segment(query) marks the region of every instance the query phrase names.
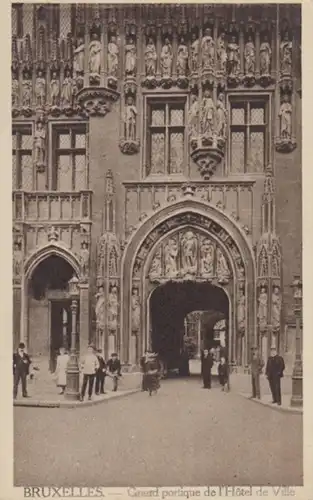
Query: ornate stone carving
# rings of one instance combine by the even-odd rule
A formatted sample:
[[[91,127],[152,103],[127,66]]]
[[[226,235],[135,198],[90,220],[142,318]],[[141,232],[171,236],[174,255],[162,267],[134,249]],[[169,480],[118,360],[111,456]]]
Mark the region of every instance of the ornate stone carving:
[[[86,279],[89,275],[90,260],[89,243],[88,243],[85,238],[81,243],[80,259],[81,267],[81,272],[82,278]]]
[[[255,46],[252,35],[250,34],[245,45],[244,51],[245,69],[244,82],[247,86],[251,86],[254,85],[255,81],[255,71],[256,57]]]
[[[246,300],[245,296],[244,289],[241,285],[238,290],[237,307],[237,319],[238,331],[241,335],[245,333],[246,326],[245,322],[246,318]]]
[[[118,87],[117,86],[117,80],[119,61],[119,48],[117,44],[117,40],[115,35],[112,35],[109,42],[108,47],[108,76],[109,74],[108,83],[109,87],[114,88]]]
[[[91,40],[89,44],[89,58],[88,62],[89,66],[89,80],[91,85],[100,85],[101,59],[101,44],[98,33],[94,32],[91,35]]]
[[[224,94],[220,93],[217,100],[216,109],[215,131],[217,136],[218,137],[223,139],[226,138],[227,124],[227,113],[225,105],[225,101]]]
[[[34,135],[34,159],[36,167],[39,172],[43,172],[46,167],[46,139],[47,135],[45,121],[41,118],[39,118],[36,123],[36,127]]]
[[[59,113],[60,109],[59,107],[60,103],[60,83],[59,78],[57,72],[53,72],[51,76],[50,85],[50,106],[51,104],[50,112],[53,114]]]
[[[231,275],[229,267],[225,257],[221,250],[217,248],[216,256],[217,264],[217,268],[216,272],[219,283],[223,284],[227,284],[229,281]]]
[[[177,261],[178,251],[178,244],[176,238],[170,238],[166,244],[164,248],[165,273],[166,277],[177,277],[178,273],[178,265]]]
[[[131,303],[132,313],[132,330],[133,332],[137,332],[139,330],[140,326],[140,301],[139,292],[138,288],[134,287],[132,291]]]
[[[32,81],[28,74],[25,74],[22,83],[22,110],[23,114],[27,117],[31,116],[32,112]]]
[[[118,323],[118,307],[119,303],[118,298],[118,287],[113,284],[110,288],[108,296],[108,328],[110,332],[116,332]]]
[[[267,327],[268,302],[268,297],[267,292],[265,287],[261,287],[258,299],[258,311],[257,315],[259,327],[261,333],[265,332]]]
[[[136,73],[136,61],[137,55],[136,46],[134,42],[134,38],[130,37],[127,40],[125,47],[125,71],[126,77],[129,76],[134,76]]]
[[[22,235],[18,234],[15,234],[13,238],[13,278],[14,282],[16,282],[20,280],[23,270],[23,260],[22,239]]]
[[[126,103],[124,115],[124,136],[120,142],[120,147],[121,151],[125,154],[133,154],[138,152],[140,143],[136,136],[137,109],[134,102],[134,98],[131,96],[126,97]]]
[[[189,132],[192,138],[197,137],[198,133],[199,111],[199,101],[196,95],[192,94],[191,97],[191,104],[188,115],[188,126]]]
[[[84,73],[84,68],[85,50],[85,46],[83,38],[78,38],[76,45],[76,46],[73,52],[74,62],[73,66],[76,76],[82,76]]]
[[[272,50],[270,44],[268,40],[268,36],[265,32],[262,42],[260,46],[260,81],[261,85],[265,87],[272,82],[271,71]]]
[[[85,116],[105,116],[111,109],[112,104],[118,99],[119,93],[111,89],[98,87],[99,88],[84,88],[77,94],[76,98],[82,114]]]
[[[102,285],[100,285],[96,294],[96,304],[95,308],[96,320],[96,324],[98,332],[104,332],[105,326],[105,306],[106,308],[104,289]]]
[[[200,249],[200,273],[203,278],[213,278],[214,274],[214,246],[211,241],[207,237],[201,242]]]
[[[16,78],[12,78],[11,89],[11,93],[12,113],[14,108],[17,111],[19,107],[19,83],[17,79]]]
[[[163,78],[170,78],[172,74],[173,53],[173,49],[170,41],[168,37],[166,37],[164,41],[164,43],[161,50],[160,60],[161,68],[161,74]]]
[[[41,109],[44,108],[45,104],[46,96],[46,80],[45,80],[43,72],[39,69],[38,74],[38,75],[35,82],[35,90],[36,106]]]
[[[283,38],[280,45],[280,64],[281,74],[282,76],[286,75],[287,76],[291,75],[292,67],[292,42],[289,38],[289,34],[287,30],[283,36]]]
[[[59,241],[60,237],[60,234],[59,229],[52,225],[47,228],[47,233],[48,241],[50,242],[54,242]]]
[[[151,264],[149,272],[149,277],[151,282],[152,282],[156,279],[161,277],[162,275],[162,268],[161,255],[161,251],[158,251],[154,257]]]
[[[212,32],[210,28],[206,28],[204,32],[204,35],[202,39],[201,46],[201,59],[202,67],[204,71],[208,70],[212,70],[214,66],[215,52],[215,43],[212,37]]]
[[[199,58],[200,42],[195,32],[192,33],[191,53],[190,66],[191,72],[196,73],[198,70]]]
[[[205,90],[201,105],[201,134],[211,137],[213,135],[214,127],[214,121],[215,107],[210,90]]]
[[[239,82],[240,60],[240,56],[239,47],[236,36],[232,35],[229,43],[227,48],[228,52],[228,81],[229,85],[237,85]]]
[[[148,42],[146,46],[144,55],[145,61],[145,66],[146,76],[149,78],[154,78],[156,74],[156,68],[157,54],[155,44],[152,38],[149,38]]]
[[[271,324],[274,331],[274,332],[278,332],[280,330],[281,320],[281,312],[282,300],[280,291],[279,287],[275,286],[274,285],[272,294],[271,315]]]
[[[217,40],[216,53],[217,51],[217,71],[224,75],[226,74],[227,64],[227,53],[225,43],[225,34],[226,33],[222,32],[221,33]]]
[[[182,272],[184,275],[189,274],[193,275],[197,273],[197,261],[198,241],[196,235],[192,231],[188,231],[182,236],[181,243],[181,252]]]
[[[101,236],[98,242],[97,251],[97,275],[98,279],[103,279],[104,276],[117,277],[118,276],[120,253],[120,247],[119,242],[115,234],[111,232],[107,231]]]
[[[71,72],[68,68],[65,72],[64,81],[63,79],[61,94],[61,103],[62,107],[64,110],[68,109],[72,109],[73,103],[73,80],[71,76]]]
[[[276,148],[278,152],[288,153],[294,150],[296,146],[296,142],[292,135],[292,106],[290,100],[290,95],[286,93],[282,98],[282,102],[279,111],[280,129],[279,131],[280,135],[278,139],[276,139]]]

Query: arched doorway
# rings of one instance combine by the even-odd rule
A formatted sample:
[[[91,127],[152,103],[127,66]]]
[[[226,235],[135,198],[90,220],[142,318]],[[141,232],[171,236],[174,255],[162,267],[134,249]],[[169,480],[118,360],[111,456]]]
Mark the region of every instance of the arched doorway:
[[[169,368],[178,368],[181,352],[184,347],[184,339],[186,335],[186,319],[188,315],[194,311],[202,312],[201,329],[202,327],[200,346],[197,344],[197,348],[208,348],[215,347],[216,342],[213,328],[217,319],[224,318],[228,321],[230,310],[230,306],[228,297],[225,291],[221,288],[210,283],[200,283],[190,281],[181,283],[168,282],[157,287],[152,293],[150,297],[151,346],[153,350],[159,353],[161,358]],[[228,352],[231,340],[227,334],[226,341],[226,352]]]

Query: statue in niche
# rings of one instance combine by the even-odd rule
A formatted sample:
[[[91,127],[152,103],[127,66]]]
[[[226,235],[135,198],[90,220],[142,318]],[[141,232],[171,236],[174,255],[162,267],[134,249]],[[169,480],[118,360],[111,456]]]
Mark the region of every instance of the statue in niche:
[[[291,138],[292,115],[292,106],[290,102],[290,98],[288,94],[283,95],[283,101],[280,107],[279,113],[280,121],[280,135],[281,139],[286,140],[290,140]]]
[[[45,102],[46,88],[46,84],[45,79],[43,76],[43,72],[39,71],[36,79],[35,86],[35,90],[36,104],[39,108],[40,107],[44,106]]]
[[[249,35],[247,43],[246,42],[244,50],[245,68],[245,74],[250,75],[250,74],[254,75],[255,71],[256,54],[255,53],[255,46],[251,35]]]
[[[13,77],[12,82],[11,89],[12,107],[18,107],[19,101],[19,83],[17,79]]]
[[[104,290],[103,286],[100,286],[96,295],[96,300],[97,300],[95,309],[96,319],[96,323],[98,331],[102,331],[103,333],[105,326],[105,303]]]
[[[60,235],[58,229],[54,226],[53,225],[49,227],[47,233],[48,240],[49,242],[54,241],[58,241]]]
[[[209,135],[213,135],[214,120],[215,108],[211,93],[209,90],[205,90],[203,100],[202,98],[201,115],[201,130],[203,134]]]
[[[56,72],[53,72],[52,74],[52,78],[50,82],[50,94],[51,104],[53,107],[58,105],[60,90],[60,83]]]
[[[81,245],[81,249],[80,258],[82,275],[85,277],[88,276],[89,272],[89,252],[88,243],[85,241],[83,241]]]
[[[204,239],[201,245],[200,252],[200,273],[202,277],[213,277],[214,271],[214,247],[210,240],[206,239]]]
[[[76,48],[75,47],[73,57],[74,61],[73,66],[76,73],[76,74],[80,74],[84,73],[84,66],[85,50],[85,46],[84,42],[82,38],[78,38]]]
[[[125,71],[126,75],[134,75],[136,72],[136,46],[133,38],[129,38],[127,41],[125,48]]]
[[[183,236],[181,242],[181,252],[182,270],[184,274],[189,274],[187,273],[195,274],[197,270],[197,253],[198,243],[197,239],[195,235],[192,231],[187,231]]]
[[[109,292],[108,299],[108,326],[110,331],[115,331],[117,330],[118,310],[118,291],[116,286],[112,286],[112,287]]]
[[[230,43],[228,45],[228,56],[229,72],[230,76],[237,76],[237,75],[239,71],[240,59],[239,46],[236,40],[236,37],[232,35]]]
[[[180,43],[177,49],[177,58],[176,67],[178,76],[186,76],[187,72],[188,56],[188,50],[187,46],[183,37],[182,37],[180,41]]]
[[[271,261],[272,267],[272,276],[275,277],[280,277],[280,260],[276,247],[273,249]]]
[[[61,100],[63,107],[68,107],[72,105],[73,91],[73,82],[71,76],[70,70],[66,70],[65,72],[65,76],[62,84],[61,99]]]
[[[289,38],[288,32],[286,32],[282,41],[280,45],[280,53],[281,71],[282,73],[291,74],[292,62],[292,42]]]
[[[199,47],[200,43],[198,37],[197,39],[196,33],[193,33],[192,35],[191,52],[191,71],[193,72],[197,72],[198,68],[199,60]]]
[[[23,262],[22,255],[21,242],[17,241],[14,242],[13,251],[13,276],[20,276],[22,271],[22,260]]]
[[[38,121],[36,125],[36,130],[34,136],[34,144],[35,162],[37,166],[41,166],[45,165],[46,147],[46,131],[44,125],[42,121]]]
[[[258,300],[258,313],[257,315],[259,323],[260,330],[262,331],[266,330],[267,322],[268,299],[267,293],[265,287],[261,287],[260,294]]]
[[[167,77],[171,76],[172,68],[173,55],[173,51],[169,38],[165,38],[165,41],[161,51],[160,62],[161,60],[161,72],[163,77]]]
[[[164,248],[165,271],[165,275],[168,277],[176,277],[178,273],[177,262],[178,250],[178,246],[177,242],[175,238],[170,238],[166,244]]]
[[[271,323],[274,329],[277,330],[280,328],[281,318],[281,308],[282,302],[279,287],[275,286],[273,289],[272,298],[272,316]]]
[[[192,94],[191,99],[191,104],[188,115],[188,126],[191,136],[196,136],[198,132],[198,126],[199,106],[199,101],[196,95]]]
[[[32,81],[29,79],[24,79],[22,83],[22,104],[24,108],[30,108],[32,104]]]
[[[224,73],[226,73],[227,53],[225,43],[225,33],[222,32],[218,38],[217,41],[217,64],[218,70]]]
[[[207,28],[206,27],[204,34],[203,39],[202,37],[201,49],[202,67],[205,69],[212,69],[214,65],[215,47],[215,43],[212,37],[212,33],[211,29]]]
[[[157,57],[156,48],[154,42],[152,38],[149,38],[148,43],[146,46],[145,51],[145,60],[146,76],[155,76],[156,72],[156,63]]]
[[[218,137],[225,137],[226,133],[226,108],[224,102],[224,94],[220,93],[217,100],[216,111],[216,133]]]
[[[162,274],[161,254],[160,251],[154,256],[154,257],[152,261],[150,269],[149,274],[150,279],[156,278],[161,276]]]
[[[246,304],[244,290],[240,287],[239,292],[237,304],[237,318],[238,330],[242,333],[245,329],[245,324],[246,308]]]
[[[132,310],[132,330],[134,331],[138,331],[140,327],[140,303],[139,292],[137,288],[134,288],[132,292],[131,304]]]
[[[270,72],[271,62],[272,50],[270,45],[268,41],[268,36],[265,34],[262,42],[260,48],[260,74],[263,75],[268,75]]]
[[[109,272],[110,276],[117,276],[118,272],[118,257],[116,247],[114,247],[110,250],[109,259]]]
[[[108,74],[113,77],[117,77],[118,64],[119,48],[117,44],[117,40],[115,36],[111,36],[108,46]]]
[[[101,62],[101,44],[97,34],[93,32],[89,46],[89,70],[90,76],[99,76],[100,74]]]
[[[263,247],[260,255],[259,274],[259,276],[267,276],[268,274],[268,262],[267,253],[264,247]]]
[[[217,268],[216,272],[218,280],[221,281],[226,282],[229,280],[230,274],[229,266],[228,265],[225,257],[221,250],[218,247],[217,252]]]
[[[127,103],[125,109],[125,114],[124,118],[125,126],[125,139],[135,141],[136,139],[136,124],[137,110],[135,104],[134,106],[134,101],[133,97],[129,96],[127,99]]]

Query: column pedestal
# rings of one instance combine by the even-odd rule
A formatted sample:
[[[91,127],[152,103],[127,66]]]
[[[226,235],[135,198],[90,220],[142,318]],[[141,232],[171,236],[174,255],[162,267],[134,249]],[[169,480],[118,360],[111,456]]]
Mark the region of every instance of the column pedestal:
[[[137,360],[137,336],[136,334],[132,334],[130,338],[129,355],[129,362],[131,365],[135,365]]]

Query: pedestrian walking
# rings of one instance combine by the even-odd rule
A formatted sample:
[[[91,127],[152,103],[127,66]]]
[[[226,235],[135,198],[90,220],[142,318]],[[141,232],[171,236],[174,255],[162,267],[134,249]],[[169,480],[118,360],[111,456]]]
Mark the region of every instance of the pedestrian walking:
[[[158,357],[157,353],[148,353],[145,363],[146,385],[148,393],[149,391],[149,396],[152,396],[152,393],[157,393],[157,391],[160,387],[160,374],[161,366]]]
[[[25,351],[25,343],[21,342],[18,347],[17,352],[13,354],[13,375],[14,379],[13,386],[13,395],[14,399],[16,399],[18,391],[19,382],[21,381],[22,389],[22,396],[26,398],[28,397],[27,390],[27,376],[29,373],[31,362],[29,355]]]
[[[106,364],[104,359],[103,354],[101,349],[98,349],[97,353],[97,357],[99,364],[99,366],[96,373],[96,378],[95,391],[96,395],[103,394],[105,394],[104,387],[105,378],[106,372]]]
[[[147,349],[144,354],[141,358],[140,361],[140,365],[142,373],[142,383],[141,390],[144,391],[142,392],[147,391],[147,381],[146,368],[146,364],[149,356],[149,352]]]
[[[66,386],[67,378],[67,367],[69,359],[69,356],[64,347],[60,347],[59,351],[59,355],[57,356],[56,369],[55,373],[56,377],[57,386],[61,389],[60,395],[64,394]]]
[[[208,349],[204,349],[201,361],[201,373],[203,381],[203,388],[210,389],[211,387],[211,372],[213,365],[213,356],[209,353]]]
[[[113,380],[113,391],[116,392],[118,387],[118,380],[120,376],[121,378],[121,363],[118,357],[117,353],[112,353],[107,365],[109,377],[110,375]]]
[[[259,399],[261,398],[260,387],[260,376],[262,372],[264,365],[264,361],[260,358],[259,353],[257,349],[253,349],[252,353],[251,368],[251,376],[252,390],[252,394],[251,398],[254,399],[256,398]]]
[[[93,346],[88,346],[87,353],[83,361],[82,365],[83,377],[83,381],[81,390],[80,401],[84,400],[87,384],[88,382],[88,399],[91,400],[92,398],[93,388],[95,376],[97,371],[99,367],[98,357],[95,355]]]
[[[218,366],[218,375],[220,386],[221,384],[222,391],[228,391],[229,373],[229,369],[228,364],[224,356],[220,357],[220,362]]]
[[[281,379],[283,375],[285,369],[285,365],[284,360],[282,356],[278,355],[276,348],[271,348],[271,354],[267,362],[266,371],[266,375],[268,379],[273,399],[271,403],[281,405]]]

